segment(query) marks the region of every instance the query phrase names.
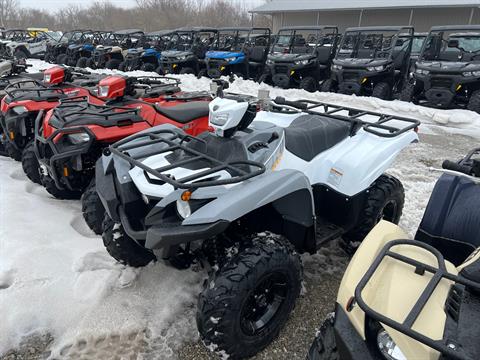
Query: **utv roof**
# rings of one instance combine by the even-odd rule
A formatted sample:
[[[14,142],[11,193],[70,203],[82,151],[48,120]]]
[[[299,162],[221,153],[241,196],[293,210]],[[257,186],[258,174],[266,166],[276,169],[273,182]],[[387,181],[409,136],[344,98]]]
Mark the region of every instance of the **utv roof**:
[[[243,31],[260,30],[266,30],[270,28],[264,27],[222,27],[217,29],[219,32],[222,31]]]
[[[405,29],[410,29],[414,30],[412,26],[404,25],[406,26],[380,26],[360,27],[354,27],[348,28],[344,31],[346,32],[350,32],[361,31],[359,32],[366,31],[399,31]]]
[[[317,30],[327,28],[337,28],[337,26],[335,25],[316,25],[312,26],[285,26],[280,28],[279,31],[288,30]]]
[[[137,33],[144,33],[143,30],[139,29],[122,29],[124,30],[119,30],[114,32],[114,34],[121,35],[127,35]]]
[[[183,27],[175,30],[175,32],[218,32],[218,29],[209,27]]]
[[[154,31],[146,33],[147,36],[160,36],[170,34],[175,32],[175,30],[157,30],[159,31]]]
[[[449,25],[451,26],[445,25],[447,26],[435,26],[430,29],[430,31],[435,31],[458,30],[480,30],[480,25]]]

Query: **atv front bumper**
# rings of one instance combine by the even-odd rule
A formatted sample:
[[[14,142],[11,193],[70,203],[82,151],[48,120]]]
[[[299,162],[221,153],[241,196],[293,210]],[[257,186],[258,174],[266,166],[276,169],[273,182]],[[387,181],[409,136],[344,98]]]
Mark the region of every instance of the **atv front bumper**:
[[[41,119],[37,119],[35,129],[34,151],[39,162],[41,174],[50,176],[54,181],[57,188],[62,189],[66,188],[71,191],[80,190],[84,190],[78,187],[78,181],[74,181],[76,172],[82,170],[81,156],[90,152],[93,144],[95,140],[95,136],[89,128],[81,126],[73,128],[55,130],[48,138],[44,138],[39,132]],[[80,133],[88,135],[88,141],[77,144],[66,144],[64,140],[67,134]]]
[[[172,59],[162,59],[160,63],[160,66],[164,74],[178,74],[182,68],[190,67],[191,64],[193,66],[191,66],[195,71],[196,67],[188,61],[183,61]]]
[[[14,114],[10,109],[5,115],[0,116],[0,124],[2,129],[5,136],[4,141],[8,141],[17,151],[22,151],[23,149],[31,138],[31,130],[27,132],[27,122],[32,113],[27,112],[20,114]]]
[[[226,75],[230,73],[229,66],[228,62],[219,59],[219,60],[212,59],[207,62],[207,76],[214,79],[219,78],[223,75]]]

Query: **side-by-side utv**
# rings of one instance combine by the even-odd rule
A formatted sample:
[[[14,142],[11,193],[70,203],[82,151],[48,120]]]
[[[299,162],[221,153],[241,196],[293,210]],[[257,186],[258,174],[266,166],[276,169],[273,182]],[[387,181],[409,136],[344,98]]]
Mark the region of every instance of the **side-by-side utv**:
[[[160,65],[157,69],[158,74],[193,74],[198,75],[200,70],[206,66],[204,61],[206,52],[211,49],[215,42],[218,30],[213,28],[195,27],[190,28],[183,28],[176,30],[171,39],[168,49],[161,53]]]
[[[309,91],[316,91],[319,87],[320,83],[330,77],[330,67],[338,44],[339,36],[337,27],[333,26],[311,26],[309,27],[290,27],[280,29],[276,37],[267,60],[264,74],[260,80],[283,88],[297,87]]]
[[[425,101],[432,105],[440,108],[459,107],[465,107],[470,110],[480,113],[480,25],[470,26],[449,26],[433,27],[428,36],[419,59],[416,64],[415,70],[410,80],[405,86],[400,99],[416,103]]]
[[[269,48],[271,35],[270,29],[266,28],[223,28],[219,30],[215,44],[212,50],[207,52],[205,56],[205,60],[206,68],[200,71],[199,76],[206,75],[211,78],[218,78],[223,75],[227,75],[231,76],[235,75],[240,76],[246,79],[257,79],[263,74]]]
[[[414,29],[408,26],[360,27],[347,29],[343,37],[332,66],[332,77],[323,83],[322,91],[337,91],[344,94],[353,94],[363,96],[372,96],[386,100],[391,99],[394,93],[400,92],[408,78],[411,52]]]

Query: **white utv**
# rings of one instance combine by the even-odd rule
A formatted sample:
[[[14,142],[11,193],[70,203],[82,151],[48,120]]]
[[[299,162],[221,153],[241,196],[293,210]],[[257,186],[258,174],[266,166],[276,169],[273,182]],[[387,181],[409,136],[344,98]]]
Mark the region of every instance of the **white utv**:
[[[363,238],[381,218],[398,223],[404,200],[404,190],[398,180],[384,173],[401,150],[418,139],[416,131],[419,121],[320,103],[305,101],[290,102],[280,97],[272,101],[263,96],[259,99],[242,95],[224,94],[219,90],[220,96],[210,103],[210,122],[215,131],[195,138],[172,126],[164,125],[136,134],[109,147],[96,165],[97,190],[107,212],[104,224],[103,240],[109,254],[122,263],[139,267],[161,258],[174,266],[186,268],[196,260],[210,269],[210,277],[198,299],[197,324],[202,340],[210,349],[237,359],[251,356],[267,346],[278,334],[293,309],[301,288],[303,270],[299,253],[315,253],[322,243],[343,235],[350,245]]]

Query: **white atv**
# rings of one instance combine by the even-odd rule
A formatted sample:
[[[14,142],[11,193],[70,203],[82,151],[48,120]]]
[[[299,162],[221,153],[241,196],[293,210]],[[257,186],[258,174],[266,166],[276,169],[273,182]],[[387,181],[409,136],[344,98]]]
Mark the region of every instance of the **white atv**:
[[[359,241],[382,218],[398,223],[404,202],[404,190],[398,180],[384,173],[401,150],[418,139],[416,131],[419,121],[309,101],[290,102],[280,98],[274,101],[229,94],[217,98],[210,103],[210,123],[215,133],[205,133],[195,138],[172,126],[164,125],[136,134],[109,147],[96,165],[97,190],[108,214],[105,219],[103,239],[108,252],[120,262],[133,266],[144,266],[160,257],[178,267],[187,267],[195,260],[212,267],[211,276],[199,298],[197,317],[198,329],[205,344],[211,349],[238,358],[250,357],[267,346],[278,334],[293,309],[301,288],[302,266],[299,253],[315,253],[323,242],[342,236],[350,242]]]

